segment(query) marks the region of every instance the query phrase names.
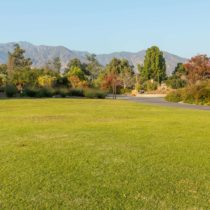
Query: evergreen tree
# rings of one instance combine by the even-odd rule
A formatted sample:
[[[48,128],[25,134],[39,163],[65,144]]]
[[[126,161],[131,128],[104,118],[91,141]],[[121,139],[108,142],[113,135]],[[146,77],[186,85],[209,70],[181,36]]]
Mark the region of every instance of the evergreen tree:
[[[21,74],[21,76],[25,77],[26,70],[30,70],[32,63],[31,59],[29,58],[25,58],[24,54],[25,52],[25,50],[20,48],[19,44],[15,44],[14,46],[14,50],[11,54],[11,52],[7,53],[9,54],[8,58],[7,69],[8,78],[10,82],[11,82],[14,77],[16,77]],[[22,75],[23,74],[25,75]],[[22,82],[22,79],[21,80]]]
[[[158,82],[160,84],[166,77],[166,67],[165,58],[163,57],[163,53],[158,47],[154,46],[150,48],[146,51],[146,53],[144,63],[144,68],[142,68],[141,73],[141,77],[147,80],[153,79],[153,80]]]
[[[30,58],[25,58],[25,55],[24,57],[25,50],[20,48],[19,44],[15,44],[14,47],[15,47],[13,52],[11,54],[9,51],[8,65],[11,71],[12,70],[19,70],[25,68],[30,68],[32,64],[32,62]]]
[[[59,57],[57,57],[53,59],[53,69],[58,73],[60,73],[61,67],[61,61]]]
[[[102,67],[96,58],[96,55],[94,54],[90,54],[92,55],[86,55],[86,60],[87,58],[88,63],[86,67],[86,68],[90,74],[91,80],[91,81],[95,80],[98,76],[102,69]]]

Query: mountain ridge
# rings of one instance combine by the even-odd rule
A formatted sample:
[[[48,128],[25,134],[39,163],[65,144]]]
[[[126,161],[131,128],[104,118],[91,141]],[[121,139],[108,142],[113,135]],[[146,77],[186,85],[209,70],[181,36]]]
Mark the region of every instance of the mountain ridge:
[[[84,51],[71,50],[64,46],[35,45],[28,42],[22,41],[17,42],[0,43],[0,63],[7,63],[8,52],[14,50],[14,44],[17,43],[26,51],[25,56],[32,59],[33,65],[35,67],[41,67],[45,65],[49,61],[56,57],[60,57],[62,65],[62,69],[66,67],[70,59],[76,58],[80,59],[82,62],[86,62],[86,55],[92,53]],[[130,63],[132,65],[137,69],[137,64],[143,64],[145,54],[147,50],[143,50],[136,52],[131,52],[125,51],[109,53],[100,54],[96,54],[98,60],[101,65],[105,66],[114,57],[119,58],[123,58],[127,59]],[[173,71],[177,63],[181,63],[186,62],[187,59],[170,53],[165,51],[163,51],[164,56],[166,60],[167,72],[170,75]]]

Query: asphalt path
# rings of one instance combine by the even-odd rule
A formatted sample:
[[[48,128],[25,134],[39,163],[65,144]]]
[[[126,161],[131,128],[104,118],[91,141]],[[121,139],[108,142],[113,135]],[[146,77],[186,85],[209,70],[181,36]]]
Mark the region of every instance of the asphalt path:
[[[188,109],[203,110],[210,111],[210,106],[195,105],[183,103],[175,103],[166,101],[163,97],[146,97],[140,96],[142,97],[123,96],[117,96],[117,99],[124,100],[126,100],[139,103],[149,104],[162,106],[171,107],[175,107]]]

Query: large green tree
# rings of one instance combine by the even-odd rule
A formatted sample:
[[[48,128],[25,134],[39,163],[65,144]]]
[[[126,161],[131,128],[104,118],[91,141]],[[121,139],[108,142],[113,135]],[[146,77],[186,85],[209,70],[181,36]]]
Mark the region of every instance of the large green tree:
[[[25,54],[25,50],[20,47],[19,44],[16,44],[15,43],[13,52],[9,52],[8,54],[7,73],[8,78],[7,83],[11,83],[15,84],[19,91],[22,92],[24,85],[27,85],[25,84],[29,83],[29,76],[31,68],[32,62],[30,58],[26,58],[24,54]]]
[[[86,58],[88,62],[86,68],[89,73],[90,71],[90,80],[92,81],[96,79],[102,70],[102,66],[101,65],[96,58],[96,55],[94,54],[90,54],[92,55],[86,55]]]
[[[140,72],[141,76],[144,80],[148,80],[152,79],[160,84],[166,77],[166,66],[165,59],[163,55],[163,53],[158,47],[154,46],[148,49],[147,49],[144,62],[144,66]]]
[[[14,50],[11,54],[11,52],[9,52],[9,56],[8,60],[9,60],[10,67],[12,66],[13,69],[11,70],[18,70],[24,68],[30,68],[32,64],[32,62],[30,58],[25,58],[24,53],[25,55],[25,50],[21,48],[20,48],[19,44],[15,44],[14,46]]]

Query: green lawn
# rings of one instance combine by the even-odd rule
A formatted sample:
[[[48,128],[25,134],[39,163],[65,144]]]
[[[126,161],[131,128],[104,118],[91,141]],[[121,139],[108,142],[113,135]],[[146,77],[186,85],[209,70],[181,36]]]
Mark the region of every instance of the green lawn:
[[[0,209],[106,209],[208,209],[210,205],[210,111],[197,111],[145,105],[131,102],[107,100],[66,99],[27,100],[0,100]]]

